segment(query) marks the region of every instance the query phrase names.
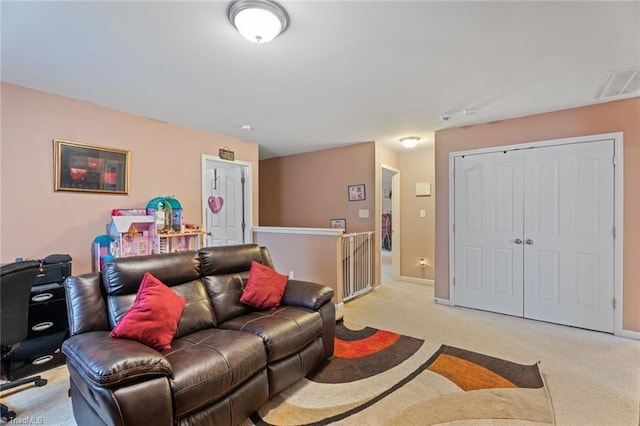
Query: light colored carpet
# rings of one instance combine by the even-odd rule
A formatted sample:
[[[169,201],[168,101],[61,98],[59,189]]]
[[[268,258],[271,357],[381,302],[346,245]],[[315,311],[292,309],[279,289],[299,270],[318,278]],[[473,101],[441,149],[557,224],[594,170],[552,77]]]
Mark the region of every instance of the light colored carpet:
[[[437,305],[433,301],[433,287],[416,284],[386,280],[384,284],[371,293],[345,304],[345,320],[422,339],[433,344],[445,344],[528,365],[539,362],[550,394],[557,425],[594,425],[635,426],[639,424],[640,362],[640,342],[600,333],[462,308]],[[62,425],[74,425],[70,401],[67,397],[68,377],[65,367],[59,367],[42,374],[50,382],[43,388],[30,387],[20,392],[8,391],[1,395],[2,401],[17,411],[23,422],[30,418],[31,424]],[[393,424],[404,424],[421,415],[398,402],[384,405],[386,410],[398,408]],[[461,425],[481,425],[530,424],[510,421],[462,421],[448,424]],[[357,418],[359,425],[377,425],[375,410],[370,418]],[[419,388],[415,392],[424,392],[428,390]]]

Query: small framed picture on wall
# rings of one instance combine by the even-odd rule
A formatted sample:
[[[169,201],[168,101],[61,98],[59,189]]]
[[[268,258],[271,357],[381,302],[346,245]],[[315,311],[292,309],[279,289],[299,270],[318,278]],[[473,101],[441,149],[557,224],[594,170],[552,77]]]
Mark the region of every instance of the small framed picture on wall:
[[[330,228],[335,229],[341,229],[346,230],[346,219],[340,218],[342,219],[331,219],[330,222]]]
[[[348,187],[348,191],[349,201],[357,201],[364,200],[366,199],[365,188],[365,184],[358,184],[354,185],[349,185]]]

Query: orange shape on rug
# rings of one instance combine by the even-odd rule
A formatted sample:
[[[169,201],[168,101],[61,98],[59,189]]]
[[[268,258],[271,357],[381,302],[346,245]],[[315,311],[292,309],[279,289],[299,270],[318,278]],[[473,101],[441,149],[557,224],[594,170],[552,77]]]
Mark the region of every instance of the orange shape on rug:
[[[502,376],[484,367],[469,361],[453,356],[445,354],[441,354],[427,369],[445,377],[453,382],[465,391],[495,388],[516,388],[516,385]]]
[[[358,358],[376,353],[389,347],[395,343],[401,337],[398,334],[382,330],[378,330],[376,333],[369,337],[364,339],[353,341],[347,341],[336,338],[335,343],[334,356],[341,358]]]

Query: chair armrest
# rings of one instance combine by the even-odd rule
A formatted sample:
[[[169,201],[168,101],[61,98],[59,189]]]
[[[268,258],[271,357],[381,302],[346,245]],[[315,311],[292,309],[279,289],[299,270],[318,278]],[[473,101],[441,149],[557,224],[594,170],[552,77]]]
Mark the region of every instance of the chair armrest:
[[[296,306],[317,310],[324,304],[331,300],[334,295],[334,291],[330,287],[311,282],[289,279],[285,289],[285,291],[281,301],[281,305]]]
[[[72,336],[63,343],[62,351],[67,357],[67,362],[74,367],[91,382],[100,387],[113,387],[129,381],[171,375],[172,371],[171,365],[163,355],[154,349],[136,341],[111,337],[108,331],[95,331]]]

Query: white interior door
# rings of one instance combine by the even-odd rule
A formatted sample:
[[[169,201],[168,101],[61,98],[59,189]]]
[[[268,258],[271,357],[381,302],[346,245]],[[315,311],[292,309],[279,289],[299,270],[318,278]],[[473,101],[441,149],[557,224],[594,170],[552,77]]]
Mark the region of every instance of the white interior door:
[[[525,156],[524,200],[525,224],[524,235],[525,317],[602,331],[614,332],[614,311],[612,302],[614,297],[614,267],[613,263],[614,243],[613,233],[614,219],[614,179],[612,158],[615,153],[612,140],[549,147],[527,150]]]
[[[454,208],[454,298],[458,305],[608,332],[614,332],[614,189],[614,140],[604,140],[455,157]]]
[[[455,159],[455,278],[454,287],[456,304],[495,312],[523,316],[523,254],[522,233],[523,229],[522,170],[522,151],[508,151],[495,153],[462,156]]]
[[[249,212],[246,205],[247,193],[245,186],[245,166],[225,161],[205,160],[204,192],[205,198],[205,225],[207,233],[207,246],[213,246],[234,245],[246,242],[248,231],[245,218]]]

